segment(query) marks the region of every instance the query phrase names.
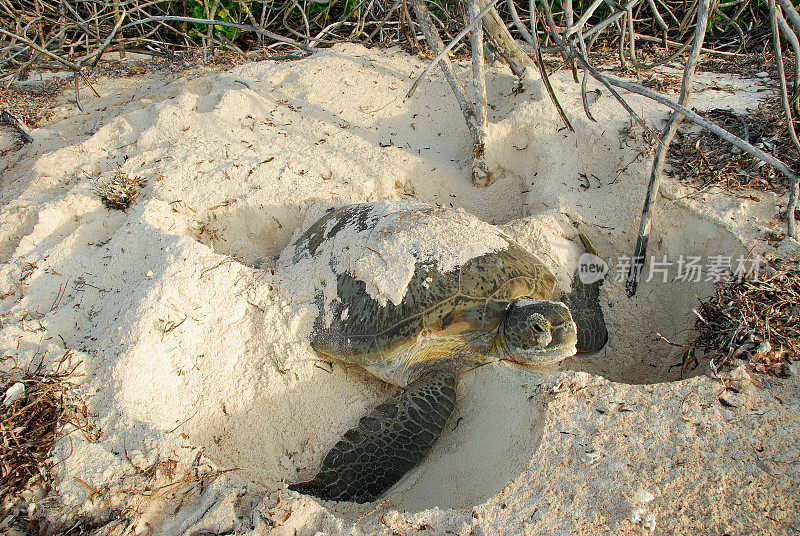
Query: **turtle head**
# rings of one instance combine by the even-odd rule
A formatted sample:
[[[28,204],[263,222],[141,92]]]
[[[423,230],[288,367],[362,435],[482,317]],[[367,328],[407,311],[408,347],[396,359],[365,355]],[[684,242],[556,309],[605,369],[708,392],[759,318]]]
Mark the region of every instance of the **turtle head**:
[[[543,365],[560,361],[576,353],[577,333],[576,325],[568,308],[562,302],[526,299],[514,302],[506,313],[499,333],[501,345],[505,350],[509,359],[521,364],[534,365]]]

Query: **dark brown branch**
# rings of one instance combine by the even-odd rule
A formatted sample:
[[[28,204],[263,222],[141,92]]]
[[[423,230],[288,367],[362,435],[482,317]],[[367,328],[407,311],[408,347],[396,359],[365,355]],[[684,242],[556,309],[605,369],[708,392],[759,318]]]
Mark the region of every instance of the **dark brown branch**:
[[[34,139],[28,133],[19,121],[7,110],[3,110],[0,114],[0,122],[9,126],[15,129],[25,144],[26,143],[30,143],[34,141]]]

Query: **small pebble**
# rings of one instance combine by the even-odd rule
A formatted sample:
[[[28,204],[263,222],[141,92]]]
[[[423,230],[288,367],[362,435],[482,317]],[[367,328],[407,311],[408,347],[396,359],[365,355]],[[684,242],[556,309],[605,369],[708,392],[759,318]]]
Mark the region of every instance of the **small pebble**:
[[[602,453],[598,451],[590,451],[592,452],[587,452],[581,455],[581,460],[585,463],[590,465],[594,464],[598,462],[602,456]]]
[[[635,508],[631,513],[629,518],[632,523],[641,525],[645,528],[650,530],[651,532],[655,532],[656,523],[656,519],[654,514],[646,512],[645,508]]]

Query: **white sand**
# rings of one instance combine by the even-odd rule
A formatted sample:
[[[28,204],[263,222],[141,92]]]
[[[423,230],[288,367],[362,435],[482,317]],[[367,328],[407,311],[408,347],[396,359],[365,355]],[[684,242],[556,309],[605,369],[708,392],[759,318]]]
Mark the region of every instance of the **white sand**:
[[[483,190],[469,186],[470,143],[463,120],[441,76],[435,75],[406,103],[402,96],[425,64],[396,50],[372,51],[356,46],[338,46],[301,62],[247,64],[223,73],[205,72],[98,81],[99,99],[83,91],[84,113],[66,103],[54,122],[32,132],[36,143],[4,156],[0,250],[0,351],[26,362],[42,351],[54,359],[71,348],[82,362],[83,384],[105,434],[97,444],[74,434],[58,445],[58,505],[49,506],[52,517],[77,505],[88,511],[129,506],[139,515],[136,533],[177,534],[206,530],[261,534],[472,534],[644,534],[652,524],[660,533],[787,533],[800,528],[798,490],[798,374],[758,389],[740,368],[732,374],[738,390],[731,408],[717,402],[723,385],[705,375],[678,382],[677,352],[656,334],[681,343],[693,322],[694,296],[709,294],[712,282],[650,281],[629,301],[613,270],[601,296],[612,339],[604,352],[589,359],[571,359],[541,376],[507,366],[483,367],[462,379],[453,421],[421,466],[404,480],[380,508],[320,502],[288,491],[283,483],[309,478],[337,438],[392,390],[355,367],[319,362],[307,340],[317,310],[310,301],[311,268],[276,262],[280,251],[328,209],[350,202],[400,198],[460,207],[485,222],[502,224],[504,231],[546,260],[566,283],[581,250],[574,242],[576,221],[605,256],[630,255],[650,165],[639,141],[619,135],[629,119],[606,93],[592,108],[597,124],[586,119],[569,73],[558,73],[553,84],[577,131],[564,129],[538,82],[528,81],[524,94],[513,94],[514,79],[505,67],[487,72],[492,110],[487,157],[498,182]],[[760,202],[710,192],[701,197],[670,183],[657,208],[650,253],[658,257],[737,255],[770,247],[757,239],[775,225],[773,208],[783,200],[759,193]],[[122,490],[145,484],[134,468],[170,459],[186,468],[202,451],[201,466],[234,470],[194,494],[182,495],[177,486],[132,501]],[[116,167],[149,182],[140,201],[126,213],[106,209],[92,192],[95,177],[111,178]],[[741,109],[757,100],[760,89],[745,80],[720,76],[737,91],[708,90],[706,74],[693,105]],[[400,266],[371,291],[395,302],[409,267]],[[667,115],[647,101],[631,97],[632,106],[656,123]],[[77,479],[109,493],[95,498]],[[797,244],[784,242],[782,252],[797,255]]]

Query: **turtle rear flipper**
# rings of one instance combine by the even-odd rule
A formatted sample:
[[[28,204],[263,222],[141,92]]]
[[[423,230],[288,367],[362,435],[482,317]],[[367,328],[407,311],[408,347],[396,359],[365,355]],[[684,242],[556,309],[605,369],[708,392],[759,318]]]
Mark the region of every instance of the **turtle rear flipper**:
[[[360,420],[358,426],[345,434],[326,456],[319,472],[313,480],[288,486],[292,490],[329,500],[361,502],[373,501],[398,481],[409,470],[419,463],[439,436],[455,405],[455,378],[451,370],[434,370],[417,379],[395,395],[389,402],[379,406],[368,415]]]

